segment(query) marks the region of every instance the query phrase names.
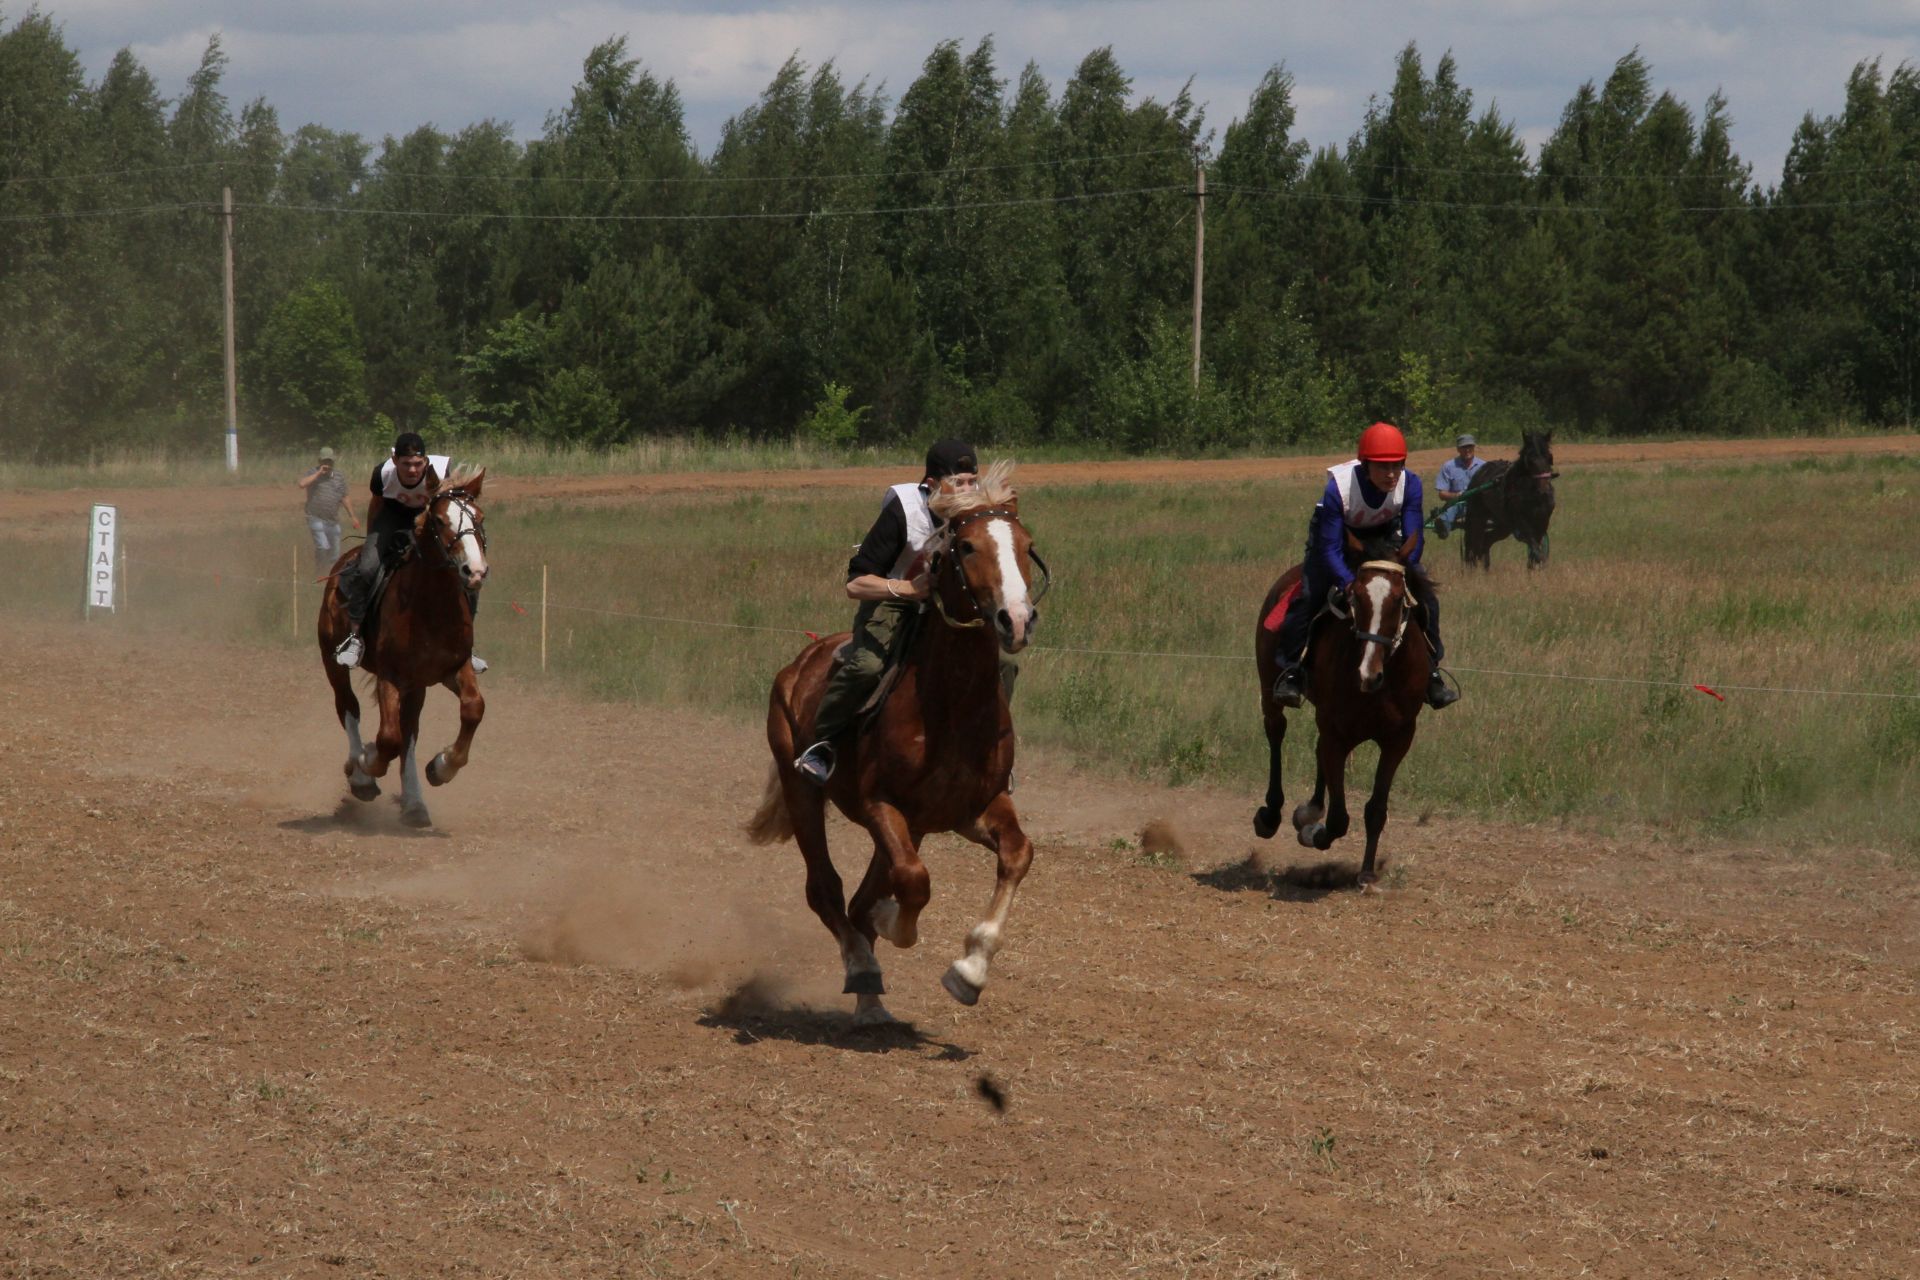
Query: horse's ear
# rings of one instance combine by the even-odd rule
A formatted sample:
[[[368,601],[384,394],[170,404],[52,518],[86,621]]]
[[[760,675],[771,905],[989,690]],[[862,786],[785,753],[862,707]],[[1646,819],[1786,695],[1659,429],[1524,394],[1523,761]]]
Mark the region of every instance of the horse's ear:
[[[1009,493],[1006,499],[1001,505],[1011,514],[1018,517],[1018,497],[1017,493]]]
[[[477,499],[481,496],[482,485],[486,471],[484,467],[468,480],[462,486],[471,497]]]

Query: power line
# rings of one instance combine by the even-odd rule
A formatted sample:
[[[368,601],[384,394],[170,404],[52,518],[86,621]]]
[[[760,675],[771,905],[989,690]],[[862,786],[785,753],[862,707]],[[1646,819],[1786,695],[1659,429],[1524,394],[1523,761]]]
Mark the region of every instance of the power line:
[[[1212,190],[1229,194],[1252,195],[1292,201],[1402,207],[1418,207],[1527,213],[1584,213],[1615,214],[1627,211],[1622,206],[1575,205],[1546,202],[1472,202],[1304,191],[1222,184]],[[1734,201],[1724,205],[1678,206],[1670,211],[1685,213],[1766,213],[1816,209],[1827,209],[1880,206],[1905,202],[1895,196],[1882,199],[1784,203]]]
[[[403,210],[333,206],[311,206],[272,204],[239,204],[236,209],[345,215],[433,218],[473,218],[504,221],[569,222],[625,222],[794,221],[823,218],[930,213],[1087,202],[1141,195],[1191,192],[1185,183],[1110,191],[986,201],[909,206],[845,209],[828,207],[796,211],[732,213],[642,214],[551,214],[496,212],[472,210]]]

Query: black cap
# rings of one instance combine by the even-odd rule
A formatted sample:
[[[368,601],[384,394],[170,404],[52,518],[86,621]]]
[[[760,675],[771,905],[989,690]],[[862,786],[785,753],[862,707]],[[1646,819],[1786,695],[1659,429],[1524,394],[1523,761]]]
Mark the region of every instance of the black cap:
[[[427,451],[423,438],[417,432],[407,431],[396,436],[392,451],[394,457],[419,455],[424,456]]]
[[[975,453],[971,445],[956,439],[946,439],[937,442],[930,447],[926,456],[925,475],[937,479],[955,474],[976,473],[978,469]]]

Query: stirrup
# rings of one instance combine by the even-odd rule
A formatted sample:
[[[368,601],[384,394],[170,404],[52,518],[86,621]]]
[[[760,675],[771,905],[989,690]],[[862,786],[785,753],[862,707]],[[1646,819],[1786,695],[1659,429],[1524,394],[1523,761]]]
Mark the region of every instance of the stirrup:
[[[1303,704],[1305,689],[1305,673],[1301,664],[1292,664],[1282,670],[1275,682],[1271,693],[1275,702],[1285,707],[1297,708]]]
[[[334,653],[334,659],[338,666],[348,669],[357,668],[364,654],[364,643],[357,631],[348,635],[337,647]]]
[[[1436,667],[1430,677],[1426,698],[1427,704],[1431,709],[1438,710],[1451,705],[1459,700],[1461,695],[1457,687],[1450,687],[1440,670]]]
[[[835,763],[833,750],[829,743],[822,741],[814,744],[793,761],[793,767],[801,777],[817,786],[824,786],[831,777]]]

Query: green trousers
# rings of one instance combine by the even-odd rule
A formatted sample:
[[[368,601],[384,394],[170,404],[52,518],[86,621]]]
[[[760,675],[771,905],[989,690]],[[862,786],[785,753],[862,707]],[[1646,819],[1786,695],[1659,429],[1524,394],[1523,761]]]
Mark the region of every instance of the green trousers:
[[[813,741],[828,741],[850,727],[875,688],[902,638],[907,635],[914,609],[911,604],[893,600],[861,602],[852,625],[852,647],[846,659],[832,673],[816,713]],[[1018,672],[1018,663],[1003,651],[999,655],[999,676],[1006,696],[1011,703]]]

